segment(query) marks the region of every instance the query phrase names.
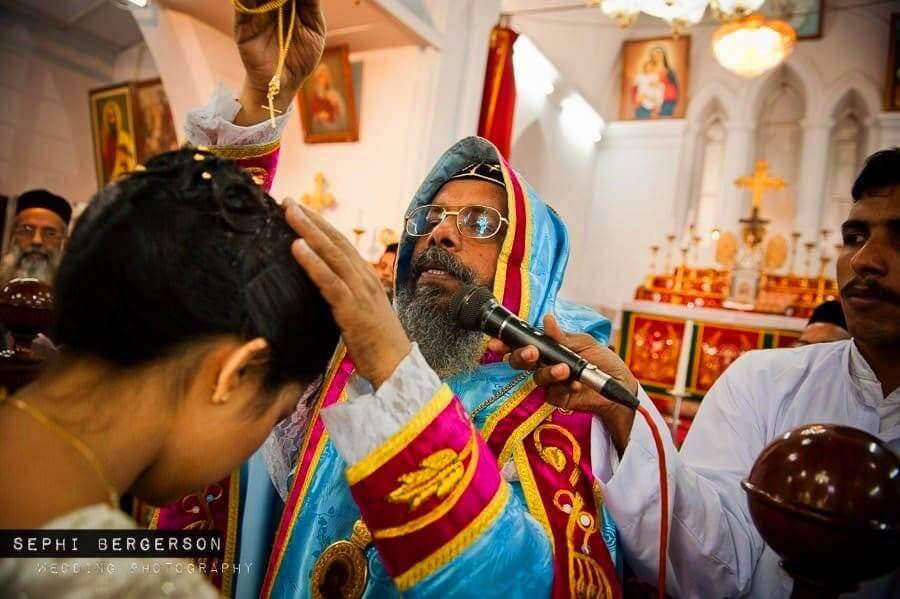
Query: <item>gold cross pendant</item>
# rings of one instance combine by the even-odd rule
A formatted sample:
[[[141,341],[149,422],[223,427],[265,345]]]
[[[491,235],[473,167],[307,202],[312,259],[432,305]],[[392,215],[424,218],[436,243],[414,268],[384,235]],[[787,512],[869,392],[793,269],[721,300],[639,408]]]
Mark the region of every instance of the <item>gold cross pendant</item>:
[[[261,105],[261,107],[269,111],[270,115],[270,121],[272,129],[276,129],[276,120],[275,122],[276,113],[281,114],[284,112],[274,107],[274,97],[269,95],[268,100],[268,105]]]

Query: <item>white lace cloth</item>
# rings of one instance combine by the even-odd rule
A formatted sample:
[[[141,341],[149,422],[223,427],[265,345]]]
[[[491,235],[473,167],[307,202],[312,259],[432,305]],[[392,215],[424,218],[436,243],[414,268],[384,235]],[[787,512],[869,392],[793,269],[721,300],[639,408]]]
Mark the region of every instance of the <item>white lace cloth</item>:
[[[230,90],[220,83],[216,87],[207,105],[190,111],[187,116],[184,126],[187,141],[194,145],[214,146],[219,145],[247,145],[267,143],[281,137],[289,116],[294,112],[292,103],[283,114],[276,116],[276,129],[272,128],[269,120],[247,127],[237,126],[232,122],[241,109],[241,105]]]
[[[322,381],[321,377],[308,387],[301,398],[295,411],[276,425],[262,446],[263,457],[270,477],[273,484],[283,501],[286,501],[289,490],[288,484],[304,437],[309,423],[311,405],[315,400],[315,394],[319,391]]]
[[[441,383],[414,343],[412,350],[401,362],[388,380],[376,391],[361,377],[353,375],[348,383],[349,401],[322,411],[322,417],[337,450],[349,465],[356,463],[399,431],[440,389]],[[189,112],[184,127],[187,140],[194,145],[243,145],[267,143],[281,136],[293,106],[276,118],[276,130],[268,121],[249,127],[236,126],[232,122],[242,106],[224,85],[218,84],[207,105]],[[289,480],[304,436],[308,426],[310,397],[320,385],[312,385],[294,413],[275,427],[263,446],[263,455],[272,481],[283,501],[287,497]]]
[[[375,392],[367,380],[354,373],[347,385],[348,401],[322,410],[322,417],[336,449],[348,464],[356,463],[399,431],[439,390],[442,383],[421,354],[417,344],[413,343],[411,351],[401,362],[389,378]],[[290,479],[309,421],[311,400],[310,395],[318,390],[319,385],[313,385],[307,391],[307,397],[302,398],[295,412],[275,427],[263,446],[263,454],[272,483],[284,501],[288,496]]]
[[[219,597],[217,591],[198,571],[193,563],[184,559],[98,558],[9,558],[0,560],[0,596],[15,598],[55,599],[154,598],[188,598],[211,599]],[[45,525],[43,529],[94,529],[117,530],[137,528],[134,521],[123,513],[103,503],[79,509],[54,519]]]
[[[350,466],[357,463],[399,431],[431,400],[443,384],[421,354],[417,344],[413,343],[411,351],[401,362],[389,378],[373,393],[371,385],[360,377],[355,376],[348,388],[349,401],[322,410],[322,417],[337,451]]]

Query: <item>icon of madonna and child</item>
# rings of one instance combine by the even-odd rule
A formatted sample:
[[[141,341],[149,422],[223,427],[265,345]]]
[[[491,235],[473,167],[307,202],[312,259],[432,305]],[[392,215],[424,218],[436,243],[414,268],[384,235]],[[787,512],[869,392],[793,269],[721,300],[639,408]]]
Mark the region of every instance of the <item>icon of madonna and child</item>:
[[[684,106],[687,95],[687,47],[677,43],[653,43],[658,40],[627,41],[624,50],[622,97],[622,106],[620,110],[620,120],[650,120],[662,118],[677,118],[684,115]]]

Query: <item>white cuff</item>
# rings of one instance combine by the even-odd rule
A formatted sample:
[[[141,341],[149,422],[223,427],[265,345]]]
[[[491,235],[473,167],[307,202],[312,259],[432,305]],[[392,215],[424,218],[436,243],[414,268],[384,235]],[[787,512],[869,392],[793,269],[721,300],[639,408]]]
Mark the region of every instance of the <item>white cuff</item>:
[[[275,117],[276,127],[273,129],[269,120],[248,127],[237,126],[233,122],[241,108],[241,104],[223,84],[218,83],[207,105],[190,111],[187,116],[184,127],[186,138],[189,143],[196,146],[219,146],[264,144],[279,139],[287,123],[287,118],[293,111],[293,104],[289,105],[287,111]]]
[[[321,416],[338,452],[349,466],[354,465],[401,430],[434,396],[442,386],[441,381],[425,360],[415,342],[411,351],[400,363],[392,374],[374,393],[360,395],[346,402],[333,405],[321,411]]]
[[[645,509],[658,510],[659,484],[659,462],[657,449],[651,429],[642,415],[636,412],[629,440],[620,460],[617,455],[614,461],[610,461],[609,466],[613,473],[606,481],[600,479],[601,487],[607,500],[607,505],[617,522],[633,521]],[[670,431],[662,417],[644,390],[639,386],[637,396],[642,406],[648,410],[661,438],[666,460],[671,512],[671,501],[675,486],[676,473],[681,463],[671,436]]]

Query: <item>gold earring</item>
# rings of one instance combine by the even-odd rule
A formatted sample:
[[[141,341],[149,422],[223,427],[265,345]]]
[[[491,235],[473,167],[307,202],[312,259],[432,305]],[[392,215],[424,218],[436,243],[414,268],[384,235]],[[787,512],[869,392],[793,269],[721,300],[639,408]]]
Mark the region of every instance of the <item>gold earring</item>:
[[[222,394],[219,394],[214,391],[211,399],[212,403],[217,404],[223,404],[227,402],[230,396],[231,391],[226,391]]]

